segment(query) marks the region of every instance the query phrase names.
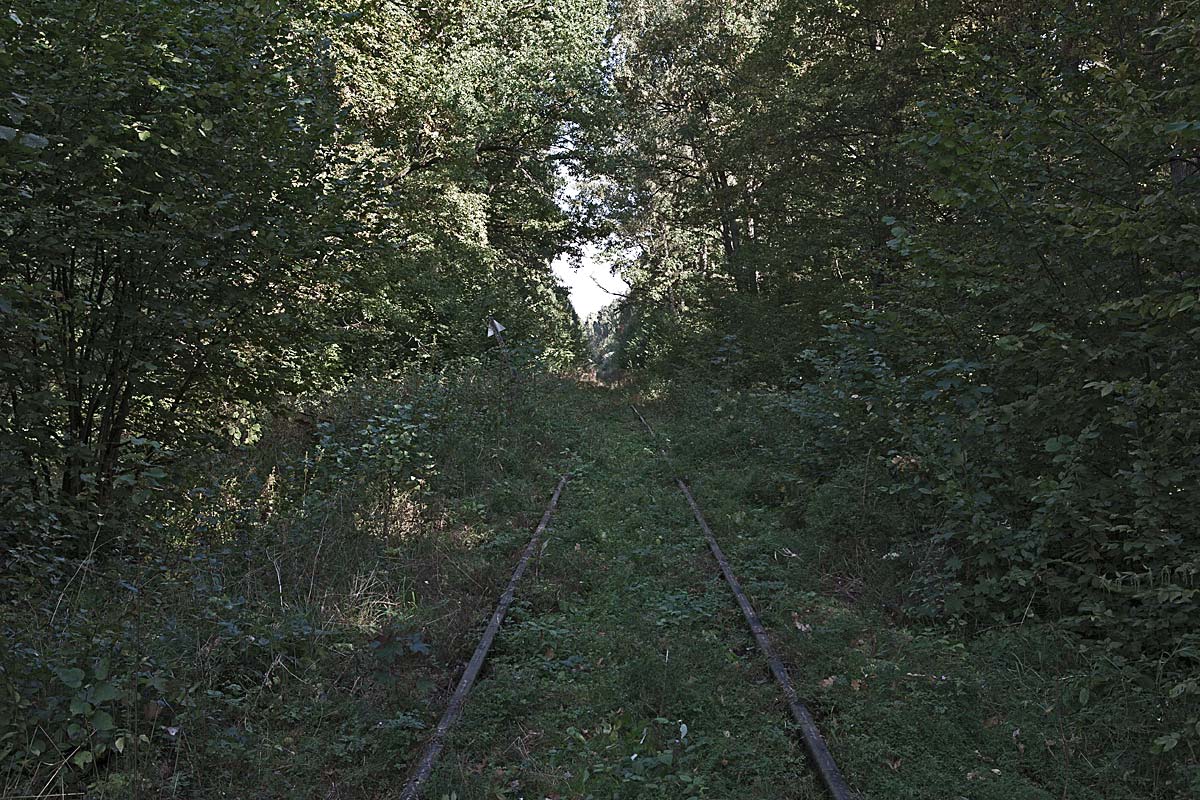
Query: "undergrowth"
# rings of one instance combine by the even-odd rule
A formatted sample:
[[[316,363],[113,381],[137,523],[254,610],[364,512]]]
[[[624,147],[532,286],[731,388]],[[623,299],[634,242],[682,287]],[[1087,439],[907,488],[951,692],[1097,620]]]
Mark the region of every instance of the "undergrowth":
[[[172,481],[159,481],[144,520],[168,545],[111,555],[98,551],[71,564],[61,580],[44,581],[14,562],[4,576],[0,658],[0,785],[5,795],[173,796],[210,797],[373,796],[375,782],[396,780],[396,759],[422,741],[454,672],[475,646],[475,628],[506,576],[505,563],[561,457],[556,443],[530,410],[541,387],[526,383],[511,390],[503,372],[470,366],[438,375],[371,381],[264,421],[258,441],[171,464]]]
[[[1034,613],[996,619],[952,611],[945,600],[958,590],[953,547],[934,535],[946,522],[946,509],[898,487],[917,465],[869,445],[858,450],[815,436],[794,398],[679,382],[607,387],[547,376],[509,387],[504,371],[473,367],[434,376],[374,381],[267,420],[257,441],[172,466],[173,482],[161,481],[145,514],[170,546],[81,559],[57,582],[36,582],[16,568],[4,575],[0,757],[4,794],[115,797],[378,797],[396,788],[430,732],[559,473],[573,477],[428,789],[430,798],[820,798],[779,694],[671,478],[686,477],[851,785],[866,798],[970,798],[977,800],[1186,798],[1198,789],[1193,739],[1165,745],[1195,714],[1187,695],[1171,696],[1180,676],[1116,658],[1103,644]],[[661,436],[652,442],[627,407],[631,399],[643,407]]]
[[[799,406],[801,399],[771,391],[747,392],[679,380],[651,387],[682,472],[694,475],[700,497],[730,537],[730,555],[751,584],[760,577],[759,610],[781,637],[795,667],[820,679],[807,690],[846,762],[866,771],[870,797],[1031,797],[1029,780],[1049,797],[1178,798],[1200,792],[1196,742],[1197,706],[1187,690],[1189,676],[1170,658],[1130,661],[1108,642],[1057,622],[1032,602],[1001,616],[973,614],[948,602],[963,590],[954,543],[939,535],[953,512],[924,492],[911,491],[917,458],[880,449],[845,446],[860,423],[849,403]],[[818,415],[825,430],[813,429]],[[971,766],[948,772],[950,764]]]

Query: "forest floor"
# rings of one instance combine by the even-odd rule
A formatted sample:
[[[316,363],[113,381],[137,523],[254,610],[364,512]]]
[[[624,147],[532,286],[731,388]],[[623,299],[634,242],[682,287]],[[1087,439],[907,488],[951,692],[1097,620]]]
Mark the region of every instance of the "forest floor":
[[[29,744],[5,775],[4,796],[86,787],[94,797],[381,798],[395,796],[439,717],[560,474],[572,475],[540,549],[426,789],[428,799],[823,798],[775,684],[673,478],[687,480],[849,783],[864,799],[1001,800],[1157,797],[1155,765],[1147,750],[1154,709],[1122,707],[1119,695],[1076,703],[1080,676],[1094,669],[1055,631],[1035,623],[984,630],[915,625],[905,617],[888,563],[888,516],[867,512],[874,499],[854,485],[826,494],[791,477],[770,416],[751,396],[706,387],[604,386],[567,377],[528,380],[512,396],[470,372],[423,386],[379,384],[352,392],[309,422],[281,419],[255,444],[194,475],[173,502],[177,549],[31,593],[2,620],[18,673],[33,681],[20,701]],[[659,433],[652,440],[629,407],[636,402]],[[430,465],[420,479],[407,477],[421,460]]]
[[[1118,764],[1090,762],[1089,755],[1110,750],[1109,731],[1081,729],[1063,710],[1055,667],[1064,661],[1053,636],[1038,630],[1003,630],[972,638],[905,627],[894,614],[872,606],[870,588],[823,570],[831,544],[806,535],[786,520],[765,464],[726,427],[742,428],[734,413],[722,425],[720,400],[688,408],[635,390],[580,386],[559,395],[568,405],[549,412],[574,421],[579,461],[561,466],[572,474],[534,570],[519,588],[515,605],[428,788],[430,798],[822,798],[779,692],[673,478],[684,474],[695,493],[851,785],[868,798],[1025,798],[1121,796],[1108,781]],[[664,459],[629,407],[638,401],[673,451]],[[530,499],[532,515],[553,486],[548,479],[542,497]],[[842,536],[859,536],[849,522]]]

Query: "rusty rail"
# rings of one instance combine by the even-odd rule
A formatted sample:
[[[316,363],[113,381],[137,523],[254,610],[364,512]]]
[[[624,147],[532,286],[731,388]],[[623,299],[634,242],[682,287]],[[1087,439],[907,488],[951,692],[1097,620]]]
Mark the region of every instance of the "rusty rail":
[[[765,629],[740,584],[686,483],[677,477],[676,482],[685,497],[731,590],[735,596],[754,637],[786,699],[792,715],[798,726],[809,757],[820,778],[835,800],[852,800],[854,796],[840,772],[812,715],[800,699],[784,665],[774,650]]]
[[[558,503],[562,491],[568,480],[568,475],[563,475],[558,482],[548,506],[515,568],[486,629],[463,674],[436,728],[409,778],[400,794],[400,800],[417,800],[445,744],[445,737],[461,715],[467,697],[480,671],[492,644],[514,598],[516,586],[526,570],[530,561]]]
[[[630,407],[652,437],[657,438],[657,434],[644,417],[636,406],[631,404]]]
[[[712,553],[744,616],[760,650],[767,660],[772,674],[782,690],[793,718],[799,728],[804,745],[814,769],[834,800],[855,800],[855,796],[844,779],[811,713],[800,699],[787,671],[772,645],[766,630],[744,591],[686,482],[677,476],[676,482],[702,530]],[[658,438],[653,429],[636,406],[630,406],[650,435]],[[666,455],[666,451],[660,448],[660,452]]]

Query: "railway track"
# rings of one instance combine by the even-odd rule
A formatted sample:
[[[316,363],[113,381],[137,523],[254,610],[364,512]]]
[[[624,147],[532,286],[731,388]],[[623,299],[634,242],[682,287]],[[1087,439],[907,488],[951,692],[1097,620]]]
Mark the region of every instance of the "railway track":
[[[478,645],[475,650],[433,734],[426,745],[400,795],[401,800],[415,800],[421,796],[421,791],[433,768],[444,746],[446,736],[460,717],[468,695],[476,680],[502,623],[514,599],[517,586],[535,552],[556,508],[569,476],[562,475],[555,489],[549,503],[531,538],[519,560]]]
[[[842,775],[811,713],[802,701],[783,663],[772,646],[770,637],[740,583],[687,482],[677,475],[674,480],[701,531],[726,583],[731,590],[756,643],[784,697],[815,775],[833,800],[852,800],[856,797]],[[461,716],[469,695],[515,597],[518,585],[538,547],[555,511],[569,476],[562,475],[541,519],[521,555],[481,639],[439,721],[413,768],[400,794],[401,800],[415,800],[424,796],[423,791],[445,746],[449,734]],[[638,409],[630,406],[646,430],[657,442],[659,437]],[[665,459],[670,459],[667,450],[660,445],[659,452]]]
[[[770,670],[786,699],[790,712],[798,727],[806,750],[814,768],[833,800],[854,800],[854,796],[842,775],[810,711],[800,699],[788,672],[772,645],[768,634],[747,596],[702,512],[688,484],[680,477],[675,477],[676,482],[704,535],[711,552],[735,598],[762,654],[767,660]],[[657,439],[657,435],[636,406],[630,406],[651,436]],[[666,455],[666,450],[660,447],[660,453]]]

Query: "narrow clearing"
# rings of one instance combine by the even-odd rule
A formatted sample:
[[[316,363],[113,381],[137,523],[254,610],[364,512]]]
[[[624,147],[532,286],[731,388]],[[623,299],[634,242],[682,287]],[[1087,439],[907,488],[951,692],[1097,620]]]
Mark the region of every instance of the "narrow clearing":
[[[786,728],[786,712],[703,541],[665,466],[619,396],[604,397],[589,418],[589,437],[599,443],[594,460],[577,469],[550,527],[540,562],[519,589],[517,601],[428,788],[427,796],[490,797],[515,792],[527,797],[630,796],[636,788],[650,795],[775,798],[822,796],[810,778],[802,749]]]

